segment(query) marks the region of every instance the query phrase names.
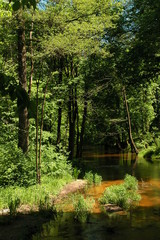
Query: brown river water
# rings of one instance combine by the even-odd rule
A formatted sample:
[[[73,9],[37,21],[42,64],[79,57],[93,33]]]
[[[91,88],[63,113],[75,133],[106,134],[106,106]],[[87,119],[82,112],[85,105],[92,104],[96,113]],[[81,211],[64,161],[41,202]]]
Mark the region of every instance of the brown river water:
[[[83,224],[75,222],[71,209],[66,209],[66,212],[62,216],[58,216],[56,220],[53,220],[43,225],[42,231],[33,236],[31,240],[61,240],[65,239],[72,240],[115,240],[160,240],[160,164],[160,160],[149,161],[142,158],[138,158],[133,154],[129,153],[125,154],[105,154],[104,149],[98,150],[86,151],[82,160],[82,166],[87,171],[91,170],[103,176],[103,181],[101,185],[89,188],[85,194],[95,199],[95,205],[92,214],[91,214],[88,222]],[[118,184],[122,182],[126,173],[133,175],[139,180],[139,192],[142,198],[137,208],[127,213],[113,213],[109,215],[101,211],[100,207],[98,203],[98,199],[102,194],[105,188],[113,184]]]

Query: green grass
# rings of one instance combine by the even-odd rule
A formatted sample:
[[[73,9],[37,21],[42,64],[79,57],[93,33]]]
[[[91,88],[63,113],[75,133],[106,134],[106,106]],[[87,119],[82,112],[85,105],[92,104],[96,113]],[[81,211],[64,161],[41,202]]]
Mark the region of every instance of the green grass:
[[[91,171],[87,172],[86,171],[84,178],[86,180],[87,180],[88,185],[94,185],[92,184],[99,185],[100,185],[102,180],[102,177],[96,173],[92,173]]]
[[[51,177],[44,177],[43,176],[41,185],[34,185],[27,188],[25,187],[17,187],[9,186],[5,188],[0,187],[0,209],[9,208],[9,204],[16,201],[16,199],[20,199],[20,205],[28,205],[31,209],[34,207],[39,207],[41,203],[45,202],[46,197],[50,196],[49,197],[50,199],[54,198],[60,191],[66,183],[70,182],[72,180],[72,176],[67,175],[62,178],[56,179],[55,179]]]
[[[94,200],[90,198],[86,198],[86,199],[82,196],[84,195],[75,195],[73,201],[74,210],[75,214],[75,219],[79,222],[85,223],[86,222],[88,218],[90,213],[91,213],[94,203]]]
[[[140,201],[141,197],[138,193],[137,191],[138,189],[138,182],[136,178],[128,174],[125,176],[124,183],[117,185],[113,185],[109,187],[106,188],[102,196],[99,200],[99,201],[102,205],[107,204],[114,204],[120,207],[125,210],[127,210],[134,206]]]

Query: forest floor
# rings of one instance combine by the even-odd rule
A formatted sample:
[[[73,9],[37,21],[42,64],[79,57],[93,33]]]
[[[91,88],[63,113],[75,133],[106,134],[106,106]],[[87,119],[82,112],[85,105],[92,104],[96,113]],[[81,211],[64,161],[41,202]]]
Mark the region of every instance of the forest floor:
[[[31,209],[26,205],[27,206],[22,206],[18,209],[17,210],[17,215],[15,216],[10,216],[6,211],[5,215],[2,215],[2,210],[0,213],[0,240],[22,240],[31,239],[30,237],[35,233],[41,231],[41,226],[42,228],[43,223],[47,222],[55,217],[54,213],[46,212],[40,212],[35,208],[31,213]],[[72,182],[65,185],[58,195],[54,200],[55,205],[59,203],[70,194],[80,191],[85,188],[87,184],[87,180],[76,180]]]

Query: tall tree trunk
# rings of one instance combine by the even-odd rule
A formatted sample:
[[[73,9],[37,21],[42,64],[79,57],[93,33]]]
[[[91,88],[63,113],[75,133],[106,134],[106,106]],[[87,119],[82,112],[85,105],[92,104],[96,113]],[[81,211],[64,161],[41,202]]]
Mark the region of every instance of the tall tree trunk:
[[[62,105],[61,107],[62,103],[60,102],[59,101],[58,115],[58,119],[57,134],[57,144],[59,144],[61,140],[61,127],[62,111]],[[64,59],[60,58],[59,65],[59,80],[58,84],[61,85],[62,83],[62,79],[63,75],[62,77],[63,65],[63,60]]]
[[[79,157],[83,157],[82,156],[83,145],[84,139],[85,126],[87,115],[87,108],[88,104],[87,99],[87,93],[85,93],[84,105],[83,116],[81,128],[80,138],[79,151]]]
[[[156,97],[156,103],[155,103],[156,105],[155,109],[156,107],[155,113],[156,111],[156,117],[157,115],[156,120],[156,126],[160,131],[160,123],[159,125],[160,121],[160,113],[159,98],[159,91],[158,90],[160,89],[156,88],[155,99]]]
[[[38,100],[39,86],[39,80],[37,80],[37,86],[36,101],[36,180],[38,184],[39,179],[39,175],[38,162],[38,145],[39,147],[38,142]]]
[[[62,109],[60,105],[62,103],[59,104],[58,113],[58,120],[57,133],[57,139],[56,144],[59,144],[61,140],[61,125],[62,113]]]
[[[79,140],[80,136],[79,127],[79,120],[78,109],[78,105],[77,108],[77,136],[76,145],[77,147],[76,156],[78,159],[80,150],[79,147]]]
[[[31,61],[31,72],[29,84],[28,93],[28,94],[30,98],[32,85],[33,77],[34,66],[33,57],[33,44],[32,40],[33,30],[33,15],[32,18],[31,28],[30,35],[30,47]]]
[[[76,118],[75,113],[74,101],[73,96],[73,89],[74,88],[70,87],[69,94],[69,104],[68,108],[69,124],[69,149],[70,155],[69,153],[69,158],[72,160],[74,156],[74,149],[75,133],[75,122]]]
[[[19,25],[17,33],[18,35],[18,65],[19,79],[19,83],[21,94],[19,94],[18,100],[19,120],[19,124],[18,141],[18,145],[23,151],[25,154],[28,150],[29,142],[29,124],[28,113],[28,109],[27,105],[28,105],[24,99],[24,94],[26,98],[28,96],[27,89],[26,67],[26,55],[25,36],[25,23],[21,13],[19,13],[18,17],[18,21]]]
[[[69,123],[69,151],[70,153],[69,158],[72,160],[74,156],[75,140],[75,132],[76,120],[78,108],[77,99],[77,90],[76,85],[74,88],[73,83],[69,88],[69,105],[68,109]],[[75,75],[77,78],[77,68],[76,66],[74,70],[73,62],[71,59],[71,68],[70,66],[71,72],[71,78],[73,79]]]
[[[137,155],[139,151],[137,150],[139,149],[137,149],[132,136],[131,122],[130,115],[129,111],[128,104],[127,100],[125,87],[123,87],[123,91],[124,101],[126,109],[128,122],[129,134],[129,139],[132,152],[135,152]]]
[[[46,97],[47,90],[49,79],[50,78],[48,78],[45,89],[44,94],[43,102],[42,105],[41,118],[40,133],[39,148],[39,159],[38,168],[39,166],[38,177],[39,177],[38,182],[40,185],[41,181],[41,151],[42,139],[43,125],[44,113],[44,109]]]

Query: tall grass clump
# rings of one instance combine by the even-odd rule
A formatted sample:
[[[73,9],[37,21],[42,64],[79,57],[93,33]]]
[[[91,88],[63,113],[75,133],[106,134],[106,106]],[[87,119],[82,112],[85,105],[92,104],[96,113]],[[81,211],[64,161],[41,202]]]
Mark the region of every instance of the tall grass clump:
[[[120,207],[125,210],[127,210],[136,205],[141,199],[140,193],[139,195],[137,191],[138,189],[138,182],[136,178],[128,174],[125,176],[124,183],[117,185],[113,185],[109,187],[106,188],[104,192],[102,197],[99,200],[100,203],[104,205],[107,204],[114,204]]]
[[[102,177],[96,173],[92,173],[91,171],[87,172],[86,171],[84,178],[84,179],[88,181],[86,182],[90,185],[94,185],[92,184],[99,185],[100,185],[102,180]]]
[[[90,213],[91,213],[94,203],[94,200],[89,198],[84,199],[83,195],[77,195],[74,200],[73,203],[75,214],[75,219],[80,222],[83,223],[85,223],[86,222],[88,218]]]

